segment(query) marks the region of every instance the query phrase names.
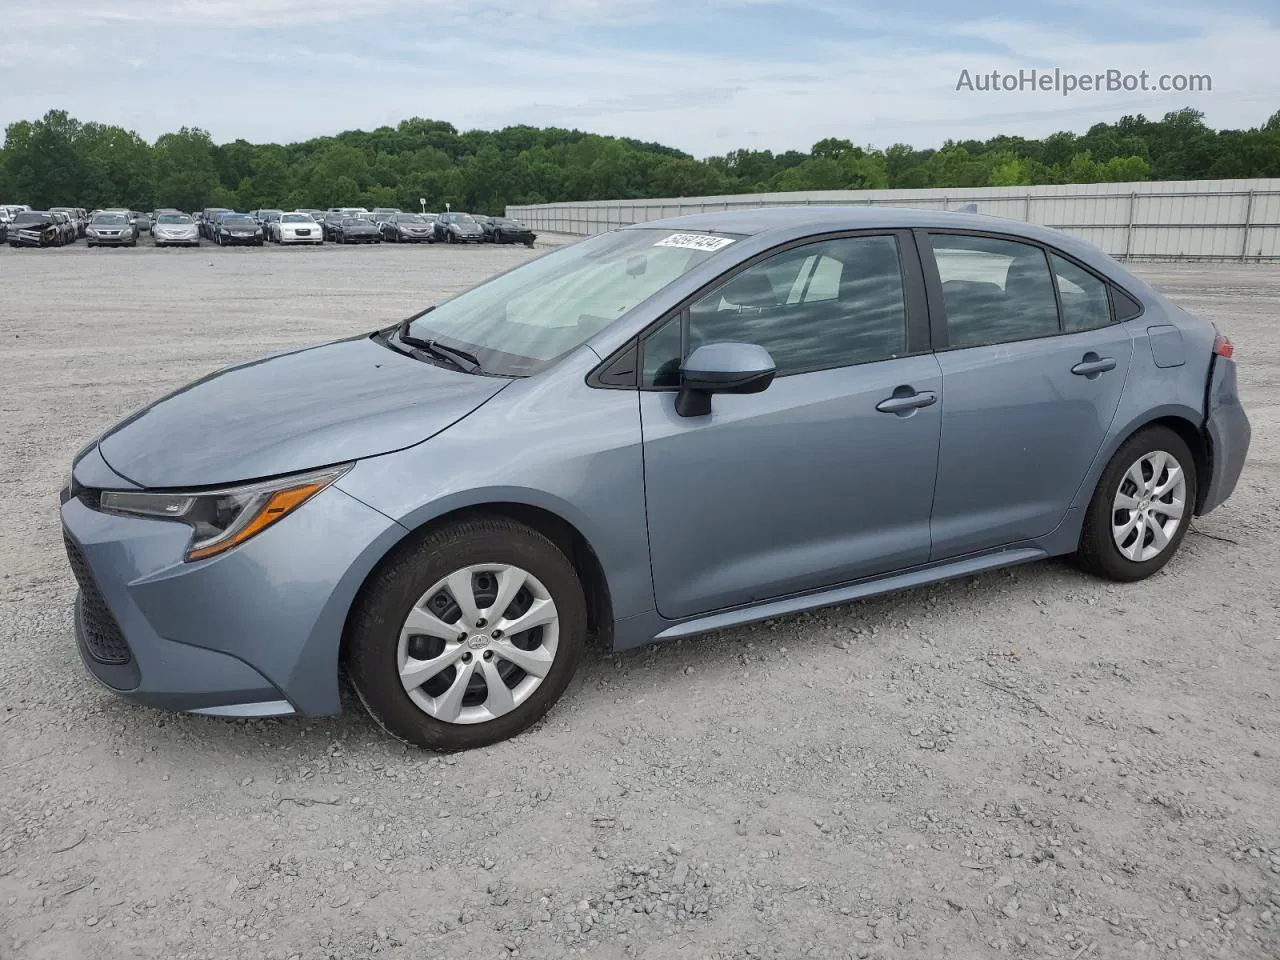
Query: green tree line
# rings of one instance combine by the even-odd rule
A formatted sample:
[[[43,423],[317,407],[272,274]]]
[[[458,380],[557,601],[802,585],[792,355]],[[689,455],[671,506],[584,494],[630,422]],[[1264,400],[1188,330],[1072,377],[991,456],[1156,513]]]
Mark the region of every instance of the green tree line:
[[[1038,139],[1002,135],[985,140],[948,141],[938,148],[920,149],[899,143],[882,150],[835,138],[822,139],[808,151],[739,150],[701,160],[664,145],[564,129],[515,126],[495,131],[459,131],[450,123],[417,118],[367,132],[353,131],[291,144],[215,143],[204,130],[188,126],[150,142],[122,127],[77,120],[61,110],[9,125],[0,152],[0,201],[50,206],[200,209],[208,205],[245,209],[264,207],[394,206],[416,210],[420,196],[432,210],[452,208],[498,213],[508,204],[806,190],[991,186],[1280,176],[1280,110],[1260,127],[1246,130],[1211,130],[1200,112],[1187,107],[1154,121],[1140,115],[1095,125],[1083,134],[1063,131]]]

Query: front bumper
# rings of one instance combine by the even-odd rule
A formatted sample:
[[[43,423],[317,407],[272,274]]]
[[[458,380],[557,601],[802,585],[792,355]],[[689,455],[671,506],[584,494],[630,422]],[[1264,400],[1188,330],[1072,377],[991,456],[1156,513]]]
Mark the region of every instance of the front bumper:
[[[1236,366],[1232,359],[1215,356],[1208,391],[1208,407],[1205,428],[1209,441],[1210,454],[1209,479],[1198,515],[1206,514],[1227,500],[1234,491],[1246,460],[1251,439],[1251,426],[1239,399]]]
[[[307,235],[300,236],[295,234],[281,232],[279,235],[279,242],[282,244],[320,244],[324,242],[324,238],[322,232],[317,228],[313,228],[312,232]]]
[[[264,239],[260,236],[250,235],[246,236],[222,234],[219,239],[220,243],[225,246],[244,245],[261,245]]]
[[[135,238],[130,234],[126,233],[112,236],[105,236],[101,235],[93,236],[87,236],[87,242],[92,245],[97,246],[126,246],[135,243]]]
[[[185,524],[110,514],[95,509],[82,491],[64,490],[61,514],[69,559],[80,586],[76,607],[76,638],[85,666],[101,683],[128,700],[153,707],[235,715],[267,715],[291,712],[322,716],[339,712],[338,656],[346,614],[358,588],[375,563],[405,531],[389,519],[332,486],[291,515],[234,550],[200,562],[182,560],[191,532]],[[84,458],[102,476],[103,465],[95,450]]]
[[[11,230],[7,239],[11,247],[22,247],[43,248],[56,246],[60,237],[47,238],[42,235],[36,236],[19,232],[15,232]]]
[[[175,236],[153,235],[154,245],[158,247],[163,246],[197,246],[201,243],[198,233],[184,236]]]

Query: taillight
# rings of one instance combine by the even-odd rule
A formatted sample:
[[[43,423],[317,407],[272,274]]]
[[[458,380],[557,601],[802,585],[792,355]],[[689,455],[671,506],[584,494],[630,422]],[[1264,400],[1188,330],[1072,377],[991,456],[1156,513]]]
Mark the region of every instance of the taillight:
[[[1234,349],[1233,345],[1229,338],[1223,334],[1219,333],[1215,336],[1213,347],[1213,353],[1218,356],[1226,358],[1233,358]]]

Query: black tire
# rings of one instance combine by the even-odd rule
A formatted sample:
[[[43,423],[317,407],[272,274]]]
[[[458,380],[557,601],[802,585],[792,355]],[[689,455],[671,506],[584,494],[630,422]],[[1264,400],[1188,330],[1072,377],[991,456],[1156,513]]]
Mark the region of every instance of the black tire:
[[[402,741],[428,749],[447,752],[488,746],[519,734],[540,720],[565,691],[578,667],[585,646],[587,619],[583,589],[569,560],[550,540],[531,528],[506,518],[494,517],[461,521],[431,532],[400,550],[365,587],[353,610],[347,633],[347,667],[353,686],[371,716],[384,730]],[[400,628],[412,607],[431,585],[464,566],[480,563],[509,563],[523,568],[544,584],[555,602],[561,620],[556,656],[546,677],[521,705],[497,718],[477,724],[448,723],[430,716],[412,701],[401,684],[396,661]]]
[[[1173,429],[1162,426],[1151,426],[1137,432],[1120,447],[1103,472],[1086,513],[1079,546],[1073,560],[1081,569],[1100,577],[1119,582],[1134,582],[1151,576],[1164,567],[1176,553],[1189,527],[1198,490],[1198,479],[1194,457],[1185,442]],[[1175,459],[1186,477],[1186,493],[1183,514],[1169,544],[1157,555],[1146,561],[1133,561],[1122,554],[1112,535],[1113,503],[1126,472],[1143,455],[1162,450]]]

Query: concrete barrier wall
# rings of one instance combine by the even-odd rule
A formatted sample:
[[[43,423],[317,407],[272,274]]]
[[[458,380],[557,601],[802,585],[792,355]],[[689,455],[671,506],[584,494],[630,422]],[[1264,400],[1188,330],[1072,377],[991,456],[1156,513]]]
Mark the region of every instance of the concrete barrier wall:
[[[1071,233],[1122,259],[1196,259],[1263,261],[1280,259],[1280,179],[1150,182],[944,189],[796,192],[640,200],[619,200],[507,206],[507,215],[527,222],[535,231],[590,235],[630,224],[686,214],[753,207],[791,205],[871,205],[956,210],[974,203],[978,213],[1038,223]]]

